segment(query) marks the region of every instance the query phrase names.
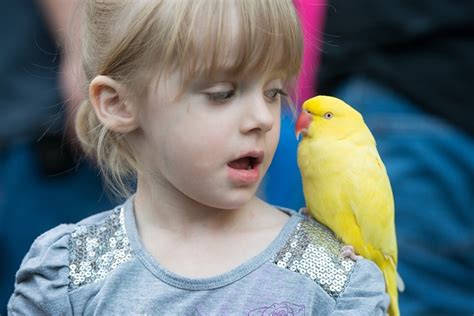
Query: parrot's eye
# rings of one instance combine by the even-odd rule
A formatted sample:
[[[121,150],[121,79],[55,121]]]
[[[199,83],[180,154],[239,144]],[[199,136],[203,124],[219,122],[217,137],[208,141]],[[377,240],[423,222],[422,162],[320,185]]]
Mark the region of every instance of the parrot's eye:
[[[333,114],[332,112],[327,112],[324,114],[324,118],[327,119],[332,119],[334,115]]]

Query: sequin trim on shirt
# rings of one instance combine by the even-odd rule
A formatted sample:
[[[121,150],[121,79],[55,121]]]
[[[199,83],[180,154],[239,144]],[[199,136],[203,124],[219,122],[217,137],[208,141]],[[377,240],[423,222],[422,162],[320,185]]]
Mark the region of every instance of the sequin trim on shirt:
[[[75,289],[87,284],[93,283],[102,280],[113,270],[123,263],[131,259],[131,253],[130,244],[125,231],[124,220],[124,208],[119,208],[112,211],[102,224],[96,225],[84,225],[78,226],[72,234],[69,243],[69,253],[70,257],[69,272],[69,289]]]
[[[331,297],[335,298],[345,289],[354,266],[354,261],[349,258],[343,258],[341,255],[341,244],[327,228],[317,222],[306,220],[302,220],[298,225],[283,247],[272,260],[278,267],[290,270],[306,276],[318,283]]]

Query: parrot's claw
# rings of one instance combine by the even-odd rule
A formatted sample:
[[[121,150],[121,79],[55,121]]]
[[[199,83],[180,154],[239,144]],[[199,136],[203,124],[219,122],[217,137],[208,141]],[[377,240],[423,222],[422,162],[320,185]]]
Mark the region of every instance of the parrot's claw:
[[[346,245],[342,247],[341,253],[342,257],[346,258],[348,257],[356,261],[363,258],[364,257],[355,254],[354,247],[350,245]]]
[[[305,215],[303,216],[308,216],[309,214],[308,209],[306,207],[302,207],[298,212],[300,214]]]

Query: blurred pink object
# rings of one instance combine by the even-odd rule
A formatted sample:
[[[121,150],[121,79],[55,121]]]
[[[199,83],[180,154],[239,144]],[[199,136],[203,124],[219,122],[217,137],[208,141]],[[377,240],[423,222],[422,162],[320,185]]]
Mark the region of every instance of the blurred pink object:
[[[294,3],[299,15],[303,31],[304,41],[304,53],[302,69],[297,85],[298,99],[299,103],[315,95],[316,75],[317,68],[319,64],[322,31],[324,19],[326,4],[325,0],[294,0]]]

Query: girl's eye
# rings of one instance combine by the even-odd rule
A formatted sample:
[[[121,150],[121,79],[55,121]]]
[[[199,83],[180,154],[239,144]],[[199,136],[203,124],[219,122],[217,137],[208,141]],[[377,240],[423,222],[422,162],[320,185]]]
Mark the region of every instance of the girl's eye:
[[[235,94],[235,90],[228,90],[230,91],[214,92],[210,93],[206,93],[207,96],[209,100],[215,103],[224,103],[231,99]]]
[[[324,114],[324,118],[327,119],[332,119],[334,115],[333,114],[332,112],[327,112]]]
[[[287,93],[285,92],[281,89],[272,89],[270,90],[269,90],[264,93],[267,98],[272,102],[274,102],[278,100],[278,96],[280,95],[287,96]]]

